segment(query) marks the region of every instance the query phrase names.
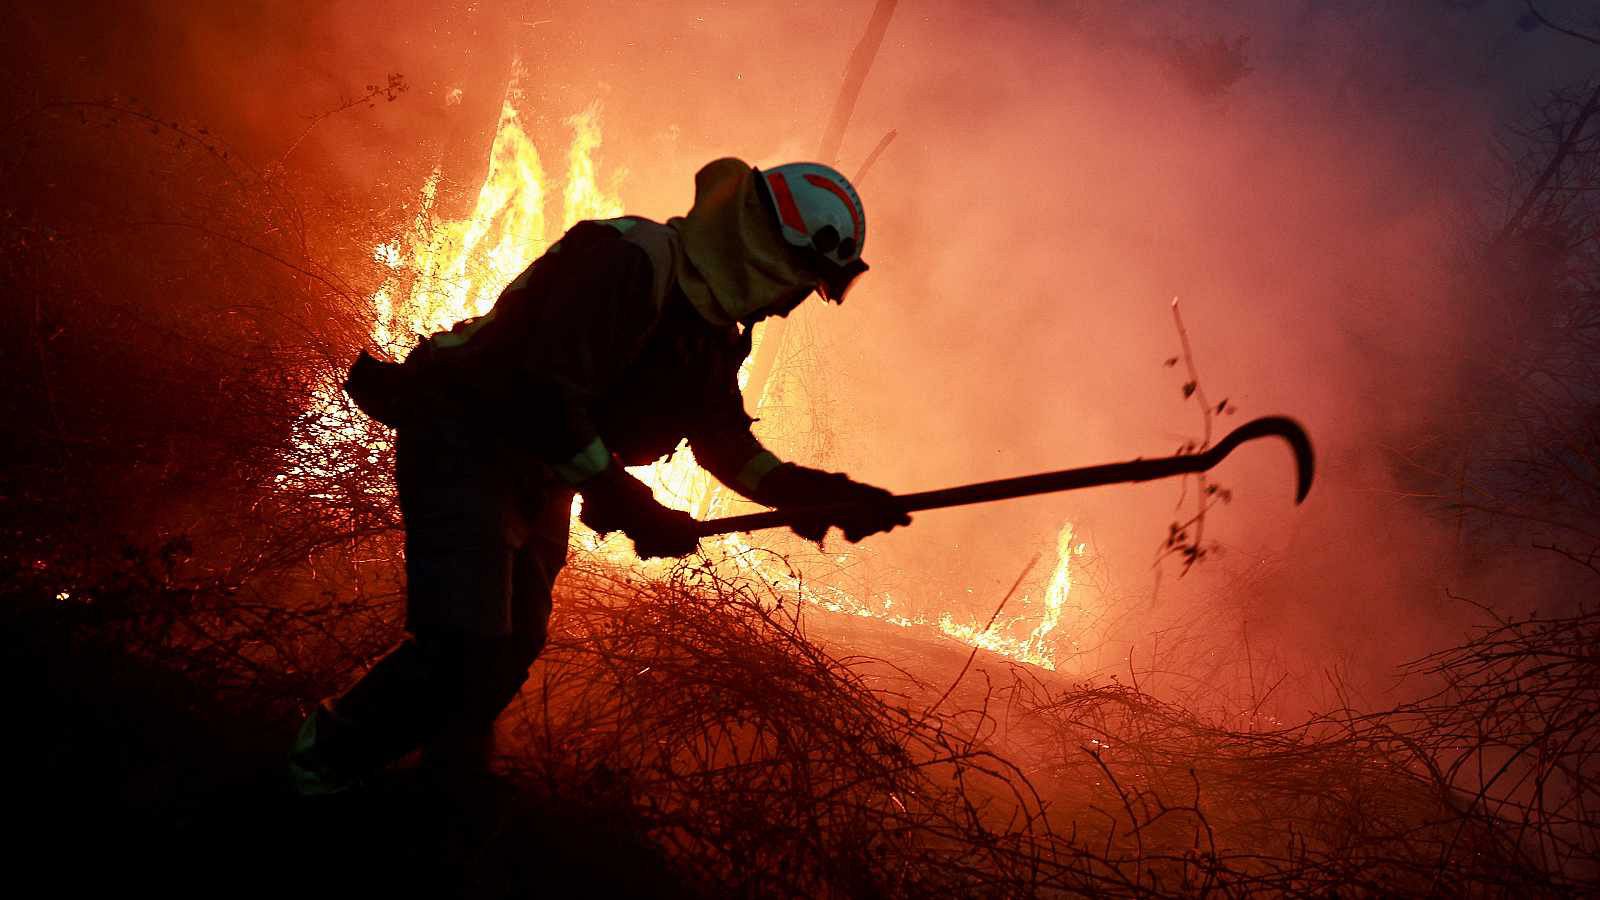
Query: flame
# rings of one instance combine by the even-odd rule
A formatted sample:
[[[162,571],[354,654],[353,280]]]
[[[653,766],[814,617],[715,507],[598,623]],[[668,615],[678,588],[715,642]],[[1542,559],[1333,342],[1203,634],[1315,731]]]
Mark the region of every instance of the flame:
[[[583,111],[567,119],[565,124],[573,130],[574,138],[569,151],[569,162],[565,188],[563,192],[563,230],[579,221],[612,218],[622,215],[624,208],[620,200],[601,191],[598,185],[594,155],[602,143],[600,127],[600,104],[596,101]],[[616,178],[620,181],[623,176],[619,174]]]
[[[484,179],[470,213],[463,220],[445,221],[436,213],[441,172],[436,168],[420,187],[416,213],[401,233],[373,248],[373,257],[388,273],[371,297],[371,340],[394,359],[403,358],[421,337],[490,311],[501,290],[568,229],[579,221],[620,216],[625,209],[619,195],[602,187],[597,157],[603,142],[601,105],[596,101],[563,121],[572,134],[560,191],[560,221],[545,214],[555,196],[541,156],[518,111],[522,94],[515,75],[504,97]],[[707,539],[702,546],[715,565],[758,576],[782,593],[827,612],[875,619],[901,627],[929,627],[928,619],[902,614],[891,595],[863,599],[835,586],[808,581],[740,534]],[[1034,665],[1054,669],[1054,638],[1071,588],[1070,559],[1075,554],[1070,523],[1057,540],[1058,565],[1046,589],[1042,617],[1026,637],[1010,638],[1009,631],[1030,617],[1018,616],[981,630],[976,624],[958,625],[947,612],[936,621],[940,631],[953,638]],[[279,479],[305,482],[340,474],[329,469],[333,446],[376,450],[379,446],[356,414],[332,387],[316,391],[295,436],[296,450]],[[697,464],[685,444],[668,458],[629,470],[650,486],[658,502],[705,519],[721,513],[732,496]],[[572,540],[577,547],[648,573],[662,571],[673,562],[640,562],[622,534],[602,539],[577,521],[582,498],[574,502]],[[740,374],[740,388],[747,386],[749,360]],[[609,179],[614,186],[624,177],[618,172]]]
[[[1025,637],[1013,638],[1007,632],[1026,617],[1014,617],[1008,620],[997,620],[986,628],[980,628],[976,623],[958,624],[948,612],[941,616],[938,623],[940,631],[969,645],[980,647],[1017,660],[1051,670],[1056,668],[1054,640],[1050,637],[1059,625],[1071,591],[1071,559],[1085,552],[1085,545],[1075,542],[1073,526],[1069,521],[1059,532],[1056,543],[1057,563],[1045,590],[1044,611],[1038,624]],[[1026,594],[1021,599],[1025,605],[1030,601]],[[1072,642],[1075,648],[1078,642],[1073,638]]]
[[[436,169],[421,188],[418,210],[406,235],[377,247],[374,256],[396,273],[386,279],[372,298],[374,318],[372,336],[376,344],[396,359],[404,356],[419,336],[445,329],[464,319],[481,315],[492,307],[502,288],[524,270],[551,242],[546,230],[544,171],[536,145],[523,127],[515,103],[521,97],[514,81],[504,100],[490,154],[488,172],[468,218],[453,222],[442,221],[434,214],[441,171]],[[622,207],[616,198],[587,199],[591,207]],[[409,276],[409,291],[397,306],[392,298],[400,289],[403,276]],[[575,208],[573,193],[569,186],[568,208]],[[574,143],[575,158],[580,144]]]

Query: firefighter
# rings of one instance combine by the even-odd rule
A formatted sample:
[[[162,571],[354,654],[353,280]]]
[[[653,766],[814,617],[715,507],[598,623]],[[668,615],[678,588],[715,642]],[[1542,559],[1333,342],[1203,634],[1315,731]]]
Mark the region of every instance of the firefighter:
[[[420,746],[427,765],[442,771],[486,771],[495,718],[518,692],[546,639],[553,583],[566,560],[573,493],[582,495],[582,521],[599,532],[623,531],[641,558],[683,557],[698,548],[693,518],[663,506],[623,466],[650,463],[687,440],[698,462],[732,490],[774,508],[830,506],[847,508],[794,526],[803,537],[819,541],[835,526],[852,542],[911,521],[887,491],[836,474],[781,461],[753,437],[735,376],[751,349],[751,326],[770,316],[785,316],[813,293],[839,304],[861,272],[866,215],[854,187],[830,166],[798,162],[760,171],[732,158],[713,161],[698,172],[690,213],[662,224],[636,217],[578,223],[505,289],[490,312],[425,339],[401,364],[382,363],[363,353],[345,387],[361,409],[396,429],[396,482],[405,529],[408,636],[344,695],[320,704],[304,724],[289,755],[294,788],[305,796],[338,792]]]

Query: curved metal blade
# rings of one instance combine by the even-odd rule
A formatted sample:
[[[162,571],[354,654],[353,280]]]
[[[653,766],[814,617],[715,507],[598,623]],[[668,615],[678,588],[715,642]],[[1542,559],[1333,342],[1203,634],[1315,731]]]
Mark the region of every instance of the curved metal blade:
[[[1294,457],[1296,470],[1296,488],[1295,501],[1298,505],[1307,497],[1313,481],[1315,465],[1314,454],[1308,434],[1300,424],[1294,420],[1284,416],[1270,416],[1253,420],[1229,433],[1213,447],[1201,454],[1209,459],[1206,468],[1213,466],[1244,442],[1268,436],[1280,437],[1289,444]]]

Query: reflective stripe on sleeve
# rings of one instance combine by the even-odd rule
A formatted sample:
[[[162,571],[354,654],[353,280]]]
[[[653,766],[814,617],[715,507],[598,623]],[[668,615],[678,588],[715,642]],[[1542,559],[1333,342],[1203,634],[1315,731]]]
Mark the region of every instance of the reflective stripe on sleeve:
[[[600,438],[596,437],[583,449],[566,461],[552,466],[558,477],[568,484],[577,485],[605,471],[610,463],[610,453]]]
[[[775,455],[770,452],[763,450],[748,461],[737,475],[736,480],[740,486],[751,492],[757,491],[763,478],[775,468],[781,465],[781,461]]]

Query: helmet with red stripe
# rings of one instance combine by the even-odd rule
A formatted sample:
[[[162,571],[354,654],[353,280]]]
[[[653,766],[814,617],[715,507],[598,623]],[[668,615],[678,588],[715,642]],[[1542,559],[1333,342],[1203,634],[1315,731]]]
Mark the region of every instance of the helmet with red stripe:
[[[814,163],[791,163],[764,170],[756,170],[758,190],[776,220],[787,243],[802,250],[821,278],[818,290],[826,300],[841,303],[853,280],[869,267],[861,258],[865,235],[865,212],[856,190],[844,176],[831,167]]]

